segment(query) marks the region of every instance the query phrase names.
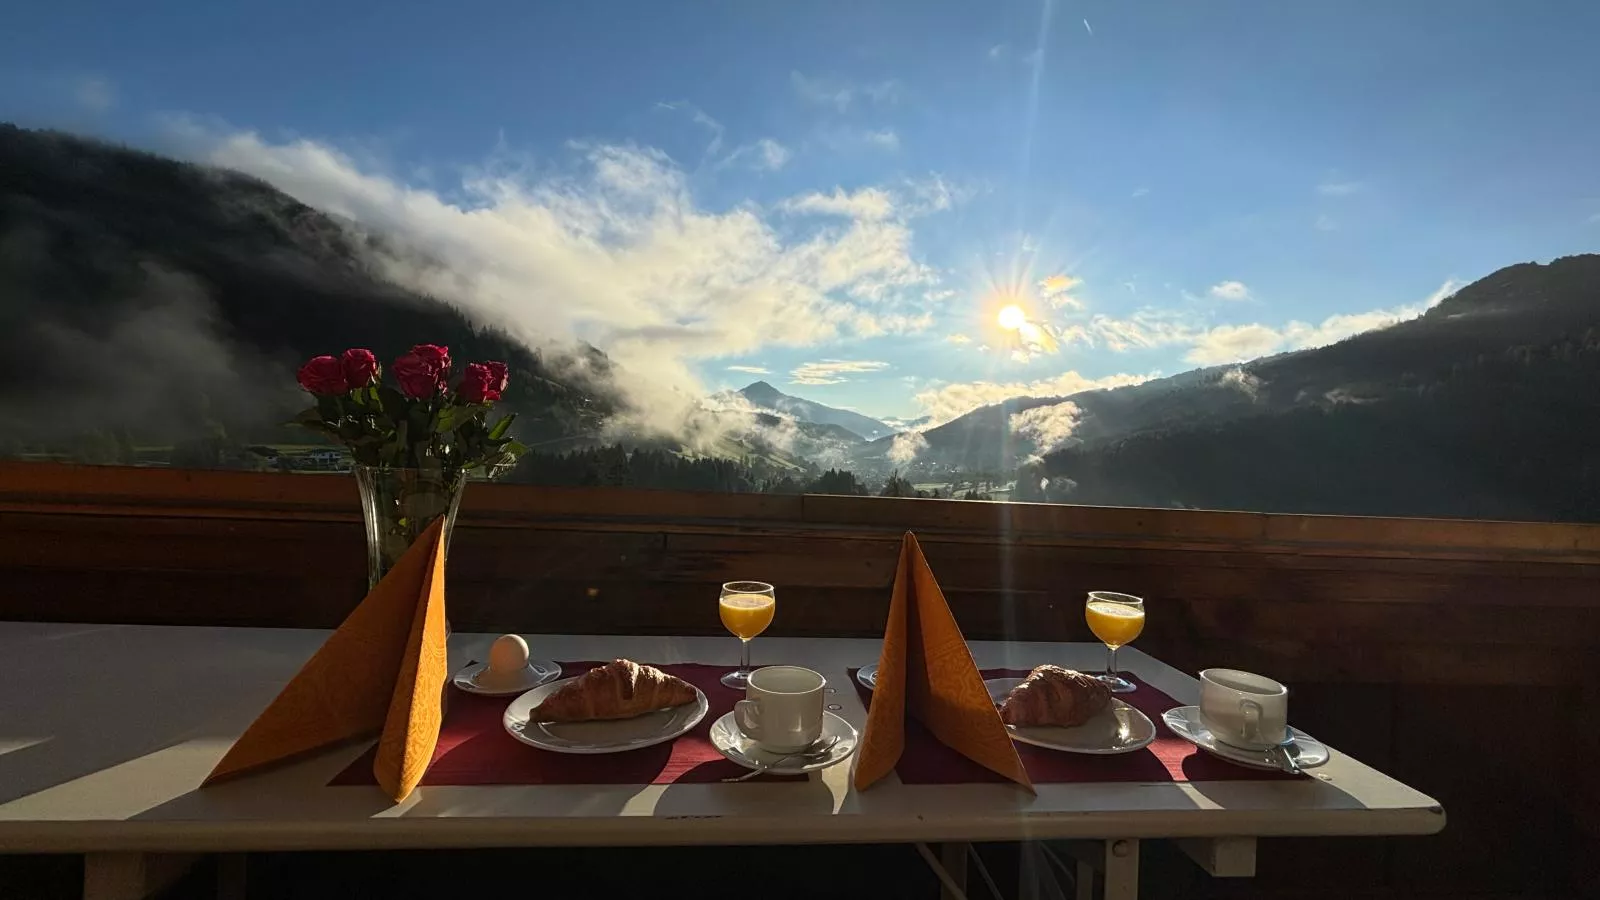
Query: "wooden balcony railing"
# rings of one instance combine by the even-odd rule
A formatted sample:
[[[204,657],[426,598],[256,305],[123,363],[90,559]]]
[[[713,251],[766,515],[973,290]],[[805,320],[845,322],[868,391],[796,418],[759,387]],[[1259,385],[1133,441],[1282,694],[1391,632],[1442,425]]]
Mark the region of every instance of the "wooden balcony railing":
[[[761,579],[779,586],[780,610],[773,633],[870,636],[881,630],[900,534],[915,530],[968,637],[1091,640],[1080,613],[1084,592],[1101,587],[1141,594],[1149,601],[1149,625],[1138,646],[1184,669],[1225,664],[1260,671],[1292,684],[1296,724],[1442,800],[1451,818],[1444,835],[1423,840],[1294,843],[1261,855],[1262,875],[1239,894],[1297,885],[1302,896],[1498,894],[1540,896],[1595,886],[1595,861],[1580,849],[1600,840],[1600,777],[1588,761],[1599,755],[1600,673],[1600,526],[1311,516],[817,496],[734,495],[474,484],[468,490],[450,555],[449,606],[454,627],[468,631],[719,633],[715,586],[730,579]],[[354,483],[349,477],[9,464],[0,467],[0,619],[332,627],[363,595],[364,556]]]

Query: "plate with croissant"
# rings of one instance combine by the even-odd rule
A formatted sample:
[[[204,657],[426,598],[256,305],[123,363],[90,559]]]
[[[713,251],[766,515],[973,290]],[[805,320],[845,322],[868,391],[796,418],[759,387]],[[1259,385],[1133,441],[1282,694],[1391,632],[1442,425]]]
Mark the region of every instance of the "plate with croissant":
[[[503,716],[504,729],[515,739],[541,749],[570,754],[599,754],[629,751],[673,740],[695,727],[706,716],[709,706],[705,694],[692,684],[652,667],[621,658],[576,677],[544,684],[514,699]]]
[[[1155,725],[1144,713],[1115,697],[1106,685],[1093,676],[1054,665],[1040,665],[1025,678],[994,678],[984,682],[1014,740],[1031,745],[1067,752],[1106,755],[1132,752],[1148,746],[1156,737]]]

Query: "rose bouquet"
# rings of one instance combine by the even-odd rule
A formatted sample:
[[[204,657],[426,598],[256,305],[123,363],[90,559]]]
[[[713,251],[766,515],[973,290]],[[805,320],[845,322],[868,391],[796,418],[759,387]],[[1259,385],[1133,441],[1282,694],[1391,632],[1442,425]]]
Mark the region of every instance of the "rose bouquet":
[[[398,388],[382,383],[382,370],[371,350],[349,349],[339,356],[317,356],[299,369],[298,383],[315,398],[315,405],[295,418],[296,423],[336,439],[348,449],[355,462],[367,526],[370,587],[435,519],[445,515],[448,535],[467,473],[476,470],[492,476],[509,467],[526,448],[508,436],[514,413],[489,422],[493,406],[508,386],[508,368],[501,362],[470,363],[454,386],[450,383],[452,363],[447,347],[420,343],[389,366]]]

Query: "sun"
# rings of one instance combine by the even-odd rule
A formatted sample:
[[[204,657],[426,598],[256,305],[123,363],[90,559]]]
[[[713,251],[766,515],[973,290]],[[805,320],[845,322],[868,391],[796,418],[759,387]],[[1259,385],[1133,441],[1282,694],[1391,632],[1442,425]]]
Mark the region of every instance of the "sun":
[[[1017,331],[1027,324],[1027,315],[1021,307],[1015,304],[1010,304],[1003,307],[998,311],[997,320],[999,326],[1008,331]]]

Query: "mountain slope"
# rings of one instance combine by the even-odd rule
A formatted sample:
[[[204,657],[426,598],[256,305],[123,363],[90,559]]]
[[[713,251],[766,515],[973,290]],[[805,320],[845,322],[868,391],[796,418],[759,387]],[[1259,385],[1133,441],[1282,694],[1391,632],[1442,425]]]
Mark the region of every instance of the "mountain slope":
[[[759,409],[767,410],[791,417],[800,422],[839,426],[866,440],[871,440],[889,435],[894,431],[882,422],[849,410],[840,409],[782,393],[765,381],[758,381],[736,392]]]
[[[599,352],[589,352],[583,377],[468,319],[450,305],[387,281],[368,262],[375,241],[253,178],[66,135],[0,126],[0,432],[15,445],[56,447],[115,430],[123,442],[164,444],[222,429],[238,440],[273,440],[289,435],[276,425],[305,403],[292,377],[296,366],[309,356],[365,345],[387,361],[418,341],[447,344],[457,360],[504,359],[513,369],[507,405],[523,414],[516,430],[525,440],[545,440],[588,427],[612,405],[603,388],[609,364]]]
[[[1076,481],[1072,502],[1253,509],[1266,511],[1600,521],[1600,331],[1600,256],[1585,255],[1504,268],[1467,287],[1419,318],[1326,347],[1259,360],[1239,369],[1251,411],[1195,421],[1176,421],[1063,450],[1046,457],[1042,474]]]

